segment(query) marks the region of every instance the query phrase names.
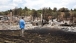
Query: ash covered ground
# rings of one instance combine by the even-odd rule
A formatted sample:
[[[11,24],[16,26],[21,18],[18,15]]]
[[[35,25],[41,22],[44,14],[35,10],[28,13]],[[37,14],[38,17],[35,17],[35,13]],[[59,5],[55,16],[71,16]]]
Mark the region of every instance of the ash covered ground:
[[[74,32],[65,32],[60,30],[54,29],[34,29],[32,30],[25,30],[24,35],[24,37],[21,37],[20,34],[20,30],[0,30],[0,43],[76,43],[76,33]]]

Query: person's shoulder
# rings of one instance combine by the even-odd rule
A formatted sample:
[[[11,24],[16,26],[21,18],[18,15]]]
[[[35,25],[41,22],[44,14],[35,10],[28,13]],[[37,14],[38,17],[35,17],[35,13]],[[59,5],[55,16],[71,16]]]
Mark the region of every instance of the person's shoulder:
[[[19,21],[23,21],[21,18]]]

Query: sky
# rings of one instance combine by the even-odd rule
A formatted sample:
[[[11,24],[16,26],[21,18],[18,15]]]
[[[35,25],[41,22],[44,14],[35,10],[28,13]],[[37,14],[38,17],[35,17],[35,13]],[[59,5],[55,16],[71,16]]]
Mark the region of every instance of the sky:
[[[31,9],[37,9],[35,10],[41,9],[45,7],[49,8],[47,7],[49,7],[53,9],[55,7],[58,9],[64,7],[69,9],[73,9],[76,8],[76,0],[0,0],[0,11],[4,11],[12,9],[15,9],[17,7],[18,8],[22,7],[20,8],[24,8],[25,6]]]

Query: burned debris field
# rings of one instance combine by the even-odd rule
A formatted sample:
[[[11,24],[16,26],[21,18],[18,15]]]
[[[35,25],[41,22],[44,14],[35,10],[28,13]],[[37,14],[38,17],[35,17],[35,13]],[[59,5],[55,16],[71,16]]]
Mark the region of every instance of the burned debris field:
[[[54,29],[34,29],[32,30],[25,30],[24,35],[24,37],[21,37],[20,34],[20,30],[0,30],[0,43],[76,43],[76,33],[69,32],[65,32],[60,30]]]

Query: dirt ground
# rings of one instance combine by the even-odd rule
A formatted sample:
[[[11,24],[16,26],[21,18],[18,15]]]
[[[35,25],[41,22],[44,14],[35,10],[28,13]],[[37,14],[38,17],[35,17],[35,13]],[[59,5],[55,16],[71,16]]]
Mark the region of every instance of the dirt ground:
[[[35,29],[31,30],[25,30],[24,34],[25,32],[24,37],[21,37],[20,34],[20,30],[0,30],[0,43],[76,43],[76,33],[66,32],[60,31],[62,30],[52,29]]]

